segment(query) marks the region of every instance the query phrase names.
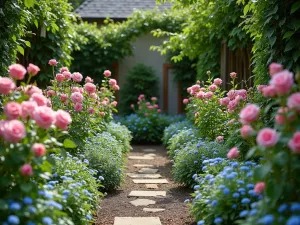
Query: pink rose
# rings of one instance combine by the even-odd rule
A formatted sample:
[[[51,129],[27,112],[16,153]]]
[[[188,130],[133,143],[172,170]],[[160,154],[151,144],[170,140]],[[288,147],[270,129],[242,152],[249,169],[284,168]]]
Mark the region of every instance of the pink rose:
[[[6,121],[4,124],[3,134],[5,141],[12,143],[17,143],[21,140],[26,137],[26,129],[24,125],[21,121],[17,120],[9,120],[11,121]]]
[[[206,88],[202,87],[204,88],[200,88],[200,92],[201,91],[205,92],[206,90]]]
[[[277,73],[281,72],[283,70],[283,66],[281,64],[275,63],[271,63],[269,66],[269,72],[270,76],[272,76]]]
[[[161,110],[159,109],[156,110],[158,111],[156,112],[161,113]]]
[[[232,112],[236,109],[237,103],[234,99],[232,102],[231,100],[227,106],[228,111],[231,112]]]
[[[148,105],[148,109],[150,109],[150,110],[154,108],[151,104],[149,107]]]
[[[214,84],[218,86],[220,86],[222,84],[222,80],[220,78],[216,78],[215,80],[214,78]]]
[[[276,117],[275,115],[275,119],[277,123],[277,124],[282,125],[286,122],[286,119],[288,119],[288,121],[292,121],[296,119],[296,118],[293,112],[289,112],[289,109],[286,107],[280,107],[277,112]]]
[[[291,94],[288,98],[287,102],[287,106],[291,109],[297,109],[295,110],[299,112],[300,110],[300,92],[298,92]]]
[[[36,157],[40,157],[45,155],[46,151],[46,149],[44,145],[40,143],[37,143],[33,144],[33,145],[31,149],[33,153]]]
[[[206,93],[202,91],[199,91],[196,95],[197,98],[199,99],[203,99],[204,98]]]
[[[55,114],[55,123],[56,127],[57,127],[63,130],[67,130],[68,126],[72,121],[71,117],[69,113],[63,110],[58,110]]]
[[[72,93],[76,92],[80,92],[80,88],[78,87],[72,87],[72,91],[71,89]]]
[[[60,73],[64,74],[62,73],[66,72],[69,72],[69,69],[67,67],[63,67],[60,69]]]
[[[68,96],[65,94],[60,94],[60,99],[63,103],[64,102],[68,99]]]
[[[76,103],[74,107],[74,110],[78,112],[81,112],[83,107],[84,106],[80,103]]]
[[[55,94],[56,94],[54,90],[49,90],[48,89],[47,94],[48,97],[55,96]]]
[[[263,182],[260,182],[256,183],[256,184],[254,188],[254,192],[257,194],[262,194],[265,189],[265,183]]]
[[[220,142],[224,141],[224,136],[218,136],[217,138],[216,136],[216,141]]]
[[[115,107],[116,107],[118,103],[116,102],[118,101],[113,101],[111,104]]]
[[[72,75],[69,71],[65,71],[61,73],[63,74],[63,75],[66,80],[71,80]]]
[[[206,95],[204,97],[208,99],[210,99],[213,95],[214,94],[210,91],[204,94]]]
[[[247,138],[248,137],[254,132],[253,128],[249,125],[243,125],[241,129],[240,130],[241,135],[243,138]]]
[[[100,116],[104,117],[105,116],[105,112],[100,112],[100,114],[99,112]]]
[[[49,60],[48,64],[51,66],[56,66],[57,65],[57,61],[54,59],[50,59],[52,60]]]
[[[93,99],[97,99],[98,98],[96,93],[91,93],[90,92],[89,97]]]
[[[280,95],[284,95],[289,93],[294,83],[293,74],[287,70],[285,70],[283,71],[273,75],[271,81],[270,80],[270,85],[273,86],[276,91],[277,94]]]
[[[71,77],[72,77],[73,81],[78,82],[78,83],[82,81],[83,77],[79,72],[74,72],[76,73],[73,73]]]
[[[35,110],[38,106],[36,102],[30,101],[23,101],[21,104],[21,116],[24,120],[25,119],[28,117],[33,118],[33,114]]]
[[[258,106],[254,104],[250,104],[246,106],[241,110],[240,115],[241,122],[244,124],[248,124],[252,122],[256,121],[259,116],[260,110],[259,106]]]
[[[217,90],[217,85],[213,84],[209,86],[209,90],[213,92]]]
[[[239,89],[241,90],[237,90],[237,92],[238,96],[239,96],[244,100],[248,99],[247,98],[247,90],[243,89]]]
[[[64,75],[59,73],[58,75],[57,73],[55,79],[59,82],[63,82],[65,78]]]
[[[257,144],[264,147],[272,147],[276,145],[279,139],[279,135],[276,131],[276,130],[269,128],[262,128],[264,129],[260,130],[256,138]]]
[[[24,176],[29,176],[33,175],[33,170],[31,165],[29,164],[24,164],[21,168],[21,174]]]
[[[115,85],[111,87],[116,91],[119,91],[120,89],[121,88],[117,85]]]
[[[220,100],[220,104],[224,106],[227,106],[229,104],[230,100],[230,98],[229,97],[225,97],[221,99]]]
[[[105,87],[101,87],[100,90],[101,91],[103,91],[107,89]]]
[[[227,95],[230,99],[231,100],[235,99],[236,95],[237,97],[237,92],[234,90],[230,90],[227,94]]]
[[[267,98],[270,97],[271,97],[271,98],[276,96],[276,91],[274,87],[272,86],[266,86],[262,89],[263,95],[263,96]]]
[[[156,97],[152,97],[151,100],[152,101],[157,101],[157,98]]]
[[[76,92],[72,93],[70,98],[73,103],[82,103],[83,99],[83,95],[79,92]]]
[[[148,106],[152,104],[150,102],[146,102],[147,107]]]
[[[200,91],[200,85],[196,84],[197,85],[193,85],[191,88],[191,94],[193,95]]]
[[[95,81],[93,79],[88,76],[85,78],[85,82],[88,83],[93,83]]]
[[[9,78],[5,77],[0,77],[0,94],[8,94],[12,92],[16,87],[16,86],[13,80]]]
[[[91,107],[87,109],[87,112],[91,114],[94,114],[95,113],[95,109]]]
[[[300,132],[298,131],[296,132],[295,132],[292,138],[292,139],[289,140],[288,145],[290,149],[294,152],[298,154],[300,153]]]
[[[26,70],[22,65],[18,64],[14,64],[10,66],[9,67],[9,72],[11,76],[12,77],[17,80],[23,80],[26,73]]]
[[[258,92],[262,94],[263,93],[263,89],[268,86],[266,85],[258,85],[257,88]]]
[[[52,109],[46,106],[39,106],[41,107],[37,107],[35,111],[34,110],[33,118],[36,122],[36,124],[40,127],[45,128],[43,129],[48,129],[53,123],[54,125],[55,119],[55,114]]]
[[[85,91],[90,94],[93,93],[97,92],[96,91],[96,86],[92,83],[86,83],[84,86]]]
[[[145,96],[144,94],[140,94],[140,97],[139,95],[138,100],[142,100],[146,97]]]
[[[4,113],[9,120],[16,119],[21,115],[21,105],[18,103],[14,102],[11,102],[7,103],[4,107]]]
[[[237,74],[236,72],[231,72],[230,75],[231,78],[234,79],[236,78]]]
[[[227,158],[231,159],[235,159],[239,157],[239,152],[237,147],[235,147],[231,149],[230,150],[227,154]]]
[[[24,92],[26,94],[30,96],[31,96],[35,93],[40,94],[42,95],[43,93],[41,89],[33,85],[29,85],[25,87]]]
[[[188,89],[187,87],[187,92],[190,93],[191,93],[192,89],[190,86]]]
[[[159,106],[156,104],[153,105],[154,108],[158,108]]]
[[[31,95],[30,101],[32,101],[36,102],[38,106],[43,106],[47,105],[48,100],[44,95],[36,93],[35,93]]]
[[[5,129],[5,125],[7,121],[8,120],[0,120],[0,136],[3,136],[4,134]]]
[[[105,77],[110,77],[111,75],[111,71],[107,70],[105,70],[103,74],[104,74]]]
[[[110,79],[109,81],[109,85],[111,85],[112,86],[117,85],[117,81],[114,79]]]
[[[40,70],[40,68],[39,67],[35,65],[30,63],[28,67],[27,68],[28,73],[32,76],[35,76]]]
[[[147,113],[145,113],[144,116],[148,117],[149,114]]]

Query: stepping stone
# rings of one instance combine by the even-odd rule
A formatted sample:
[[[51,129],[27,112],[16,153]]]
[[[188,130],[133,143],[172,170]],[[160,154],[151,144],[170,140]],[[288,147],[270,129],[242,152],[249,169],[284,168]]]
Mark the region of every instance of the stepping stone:
[[[133,166],[138,168],[139,167],[154,167],[154,165],[146,164],[134,164]]]
[[[131,203],[131,204],[135,206],[147,206],[152,204],[156,204],[156,202],[152,200],[148,199],[137,199],[129,202]]]
[[[159,217],[115,217],[114,224],[115,225],[162,225],[160,220]]]
[[[165,179],[133,179],[133,182],[139,184],[163,184],[170,183]]]
[[[165,197],[166,195],[166,191],[132,191],[129,193],[129,197]]]
[[[143,168],[141,169],[137,172],[144,174],[154,174],[158,172],[158,169],[147,168]]]
[[[151,160],[155,159],[151,156],[143,155],[145,156],[130,156],[127,158],[134,160]]]
[[[156,184],[145,184],[146,188],[149,189],[158,189],[158,185]]]
[[[163,177],[159,174],[147,174],[131,173],[127,173],[128,176],[132,178],[147,179],[155,179]]]
[[[151,153],[156,152],[156,149],[143,149],[142,151],[144,152]]]
[[[158,212],[165,211],[165,209],[161,208],[143,208],[143,211],[148,212]]]
[[[153,153],[149,153],[151,154],[146,154],[143,156],[151,157],[155,157],[157,155]]]

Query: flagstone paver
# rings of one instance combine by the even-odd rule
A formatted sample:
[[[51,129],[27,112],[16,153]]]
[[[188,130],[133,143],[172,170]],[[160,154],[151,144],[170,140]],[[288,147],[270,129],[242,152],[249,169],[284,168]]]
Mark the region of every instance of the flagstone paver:
[[[138,168],[141,167],[148,167],[146,168],[150,167],[154,167],[154,165],[146,164],[134,164],[133,166]]]
[[[148,199],[137,199],[129,202],[131,203],[131,204],[135,206],[146,206],[151,205],[156,203],[156,201]]]
[[[129,156],[128,158],[132,160],[152,160],[155,158],[151,156],[143,155],[145,156]]]
[[[158,185],[156,184],[145,184],[146,188],[149,189],[158,189]]]
[[[148,168],[143,168],[141,169],[137,172],[144,174],[154,174],[158,172],[158,169]]]
[[[156,152],[156,149],[143,149],[142,151],[144,152],[151,153]]]
[[[165,179],[133,179],[133,182],[139,184],[165,184],[170,183]]]
[[[160,221],[159,217],[115,217],[114,224],[115,225],[161,225],[161,221]]]
[[[153,153],[148,153],[150,154],[146,154],[143,156],[151,157],[155,157],[157,155]]]
[[[163,177],[159,174],[148,174],[132,173],[127,173],[127,177],[128,176],[132,178],[145,179],[155,179]]]
[[[166,210],[162,208],[161,208],[143,208],[143,211],[148,212],[161,212]]]
[[[128,196],[131,197],[166,197],[166,191],[131,191]]]

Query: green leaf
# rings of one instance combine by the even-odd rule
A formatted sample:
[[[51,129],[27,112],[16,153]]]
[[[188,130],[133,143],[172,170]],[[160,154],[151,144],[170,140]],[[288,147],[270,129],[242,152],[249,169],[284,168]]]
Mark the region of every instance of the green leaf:
[[[284,51],[286,52],[292,50],[296,45],[296,41],[292,39],[286,44],[285,50]]]
[[[28,47],[31,47],[31,43],[29,41],[25,41],[25,45]]]
[[[248,159],[252,157],[255,153],[256,152],[256,148],[254,147],[252,148],[247,152],[246,159]]]
[[[30,8],[34,6],[35,2],[35,0],[24,0],[24,3],[27,8]]]
[[[277,38],[275,37],[277,36],[274,36],[269,38],[269,42],[271,46],[272,47],[273,47],[275,43]]]
[[[73,141],[69,139],[65,139],[63,143],[63,146],[66,148],[76,148],[77,146]]]
[[[289,159],[288,153],[284,151],[282,151],[278,153],[274,156],[273,160],[274,164],[275,164],[281,167],[282,166],[284,166],[288,161],[288,157]]]
[[[18,52],[23,55],[24,55],[24,48],[22,46],[18,45],[17,48]]]
[[[20,187],[22,191],[26,192],[30,192],[32,190],[33,186],[33,184],[31,183],[23,183],[25,184],[21,184]]]
[[[291,31],[289,31],[284,34],[283,39],[285,39],[290,37],[295,33]]]
[[[257,181],[263,180],[264,180],[264,179],[268,174],[270,172],[272,168],[272,164],[271,163],[267,163],[263,165],[256,168],[255,167],[254,174],[255,179],[259,180]]]
[[[38,21],[36,20],[34,20],[34,25],[35,23],[36,28],[38,28]]]
[[[295,2],[293,5],[292,5],[290,14],[292,14],[297,11],[300,7],[300,1]]]

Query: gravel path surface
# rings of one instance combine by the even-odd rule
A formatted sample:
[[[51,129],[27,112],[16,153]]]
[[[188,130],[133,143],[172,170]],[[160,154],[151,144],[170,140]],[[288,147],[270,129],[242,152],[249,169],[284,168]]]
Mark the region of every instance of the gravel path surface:
[[[149,153],[144,153],[142,149],[156,149],[154,160],[127,160],[127,173],[133,173],[142,168],[135,168],[133,164],[152,164],[156,168],[160,170],[156,173],[162,175],[162,178],[166,179],[170,182],[167,184],[158,184],[158,189],[147,189],[145,184],[134,184],[131,177],[126,176],[125,181],[117,191],[108,194],[101,203],[100,208],[97,214],[97,225],[113,225],[115,217],[159,217],[161,221],[162,225],[195,225],[192,218],[189,214],[187,205],[183,203],[185,199],[189,198],[193,190],[182,187],[173,182],[171,174],[171,166],[168,159],[166,149],[161,146],[138,145],[133,147],[133,151],[128,156],[142,156]],[[146,206],[148,208],[164,208],[166,211],[158,212],[144,212],[143,210],[144,206],[134,206],[129,202],[138,198],[134,197],[128,197],[128,195],[132,190],[147,191],[167,191],[167,196],[158,198],[150,197],[141,197],[144,198],[156,201],[157,204]]]

